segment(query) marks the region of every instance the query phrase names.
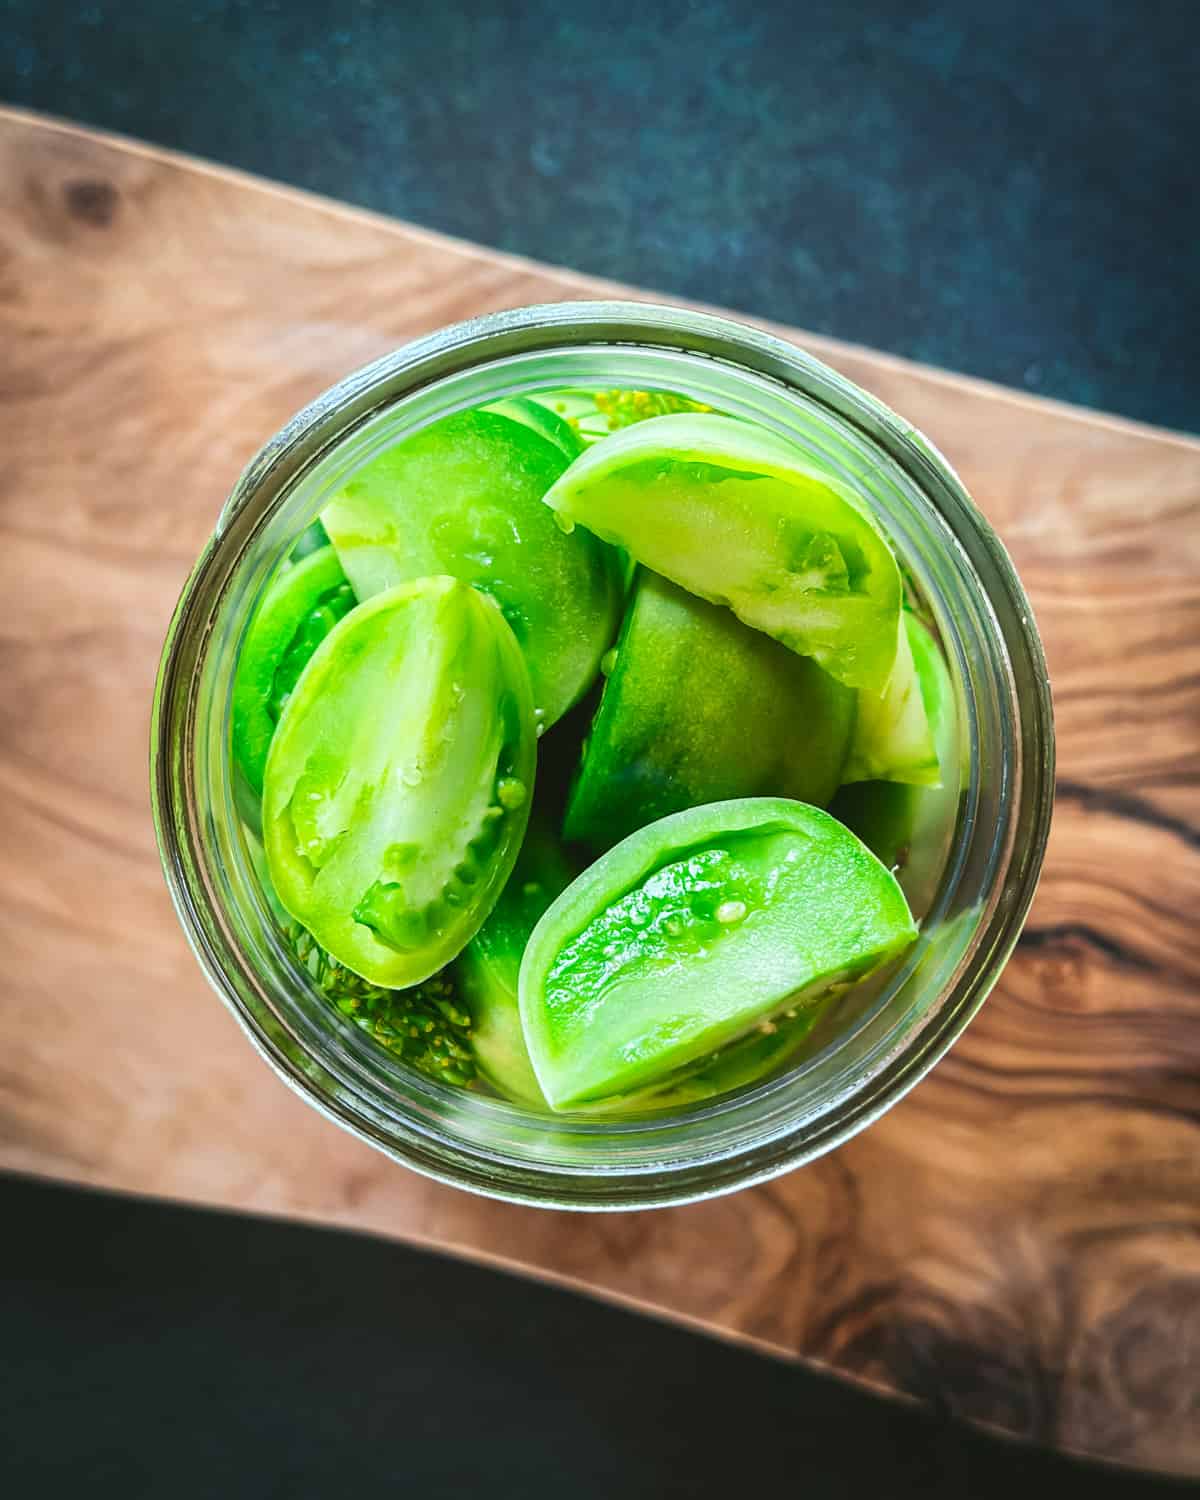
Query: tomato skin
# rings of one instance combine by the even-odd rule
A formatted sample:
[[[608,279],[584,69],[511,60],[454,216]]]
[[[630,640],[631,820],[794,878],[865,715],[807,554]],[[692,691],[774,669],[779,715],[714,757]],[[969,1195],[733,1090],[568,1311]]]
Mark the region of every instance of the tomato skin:
[[[553,1109],[569,1109],[659,1083],[780,1013],[872,971],[900,953],[916,938],[916,926],[894,877],[849,830],[818,808],[783,798],[746,798],[691,808],[642,828],[609,851],[574,881],[542,916],[527,945],[518,983],[522,1028],[540,1086]]]
[[[249,626],[239,657],[234,681],[232,707],[233,755],[254,793],[261,794],[266,760],[285,694],[292,686],[320,641],[355,604],[354,595],[333,549],[327,544],[305,552],[298,561],[286,563],[269,582]]]
[[[411,581],[377,595],[344,618],[314,652],[284,709],[269,754],[264,785],[263,835],[271,877],[282,904],[337,961],[378,986],[404,989],[433,975],[460,952],[490,912],[513,866],[528,820],[534,780],[536,737],[528,674],[513,634],[492,602],[458,579],[435,577]]]
[[[536,426],[496,411],[478,409],[449,416],[397,443],[355,474],[321,515],[357,596],[363,600],[410,578],[449,574],[495,598],[525,654],[541,728],[550,728],[598,676],[600,659],[616,633],[623,599],[619,561],[610,549],[586,532],[566,536],[542,502],[543,495],[567,467],[571,456]]]
[[[814,663],[744,625],[731,611],[702,600],[641,568],[568,805],[564,829],[566,837],[602,851],[648,822],[690,806],[754,795],[777,795],[824,806],[838,788],[853,729],[857,696]]]

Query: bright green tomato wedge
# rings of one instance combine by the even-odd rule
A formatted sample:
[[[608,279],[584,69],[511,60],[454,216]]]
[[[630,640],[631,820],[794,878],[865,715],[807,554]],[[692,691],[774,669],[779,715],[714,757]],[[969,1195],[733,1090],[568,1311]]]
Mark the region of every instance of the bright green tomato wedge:
[[[355,604],[355,597],[333,549],[326,544],[304,554],[298,562],[285,564],[270,581],[251,623],[237,663],[232,702],[233,755],[255,794],[261,793],[268,751],[282,707],[317,645]]]
[[[488,405],[484,410],[513,420],[529,428],[555,445],[569,462],[579,455],[585,445],[578,431],[549,404],[525,397],[511,397]]]
[[[536,740],[528,675],[513,634],[492,602],[460,580],[437,577],[415,580],[379,594],[346,617],[318,647],[284,709],[268,756],[262,825],[270,874],[282,904],[337,961],[377,985],[396,989],[417,984],[440,969],[466,945],[491,910],[512,868],[528,821]]]
[[[647,823],[692,805],[769,793],[824,806],[838,788],[853,729],[856,695],[815,664],[741,622],[731,611],[689,594],[659,575],[640,569],[603,695],[568,803],[564,836],[602,851]]]
[[[521,1027],[518,991],[520,963],[531,932],[548,907],[576,874],[550,828],[538,820],[536,809],[516,864],[493,911],[450,970],[471,1019],[471,1045],[478,1070],[501,1095],[517,1103],[546,1108],[546,1102],[531,1063]],[[759,1027],[712,1058],[700,1061],[665,1087],[595,1106],[610,1117],[702,1102],[751,1085],[778,1071],[796,1054],[824,1010],[818,1002]]]
[[[519,994],[522,1027],[538,1081],[551,1108],[562,1110],[648,1086],[735,1040],[756,1024],[850,979],[862,977],[906,948],[916,936],[915,925],[895,877],[841,824],[821,810],[785,798],[755,798],[716,803],[671,815],[634,833],[579,876],[544,914],[531,936],[520,971]]]
[[[535,810],[516,865],[493,911],[449,971],[472,1020],[471,1043],[478,1070],[498,1092],[512,1101],[545,1109],[547,1104],[532,1066],[521,1025],[519,1006],[519,970],[528,939],[541,916],[577,873],[550,829]],[[711,1058],[698,1060],[663,1087],[637,1092],[632,1097],[611,1099],[591,1108],[611,1117],[697,1103],[747,1087],[778,1071],[795,1055],[824,1011],[819,1001],[764,1023]]]
[[[460,993],[472,1017],[472,1043],[478,1068],[500,1093],[515,1101],[545,1108],[545,1100],[532,1068],[521,1027],[518,999],[518,979],[522,957],[530,934],[549,905],[569,883],[575,873],[552,832],[535,813],[514,869],[493,911],[456,961],[454,969]]]
[[[893,672],[883,696],[867,691],[860,692],[854,734],[842,777],[844,783],[872,780],[892,781],[917,786],[937,786],[940,778],[938,753],[915,659],[914,632],[921,632],[927,641],[927,635],[911,613],[905,610],[900,623],[898,648]]]
[[[357,473],[321,516],[358,597],[364,600],[409,578],[443,573],[468,582],[497,600],[525,655],[541,727],[550,727],[596,678],[600,659],[616,633],[623,590],[617,562],[611,551],[590,535],[564,536],[540,500],[570,461],[561,448],[531,425],[494,412],[478,410],[453,415],[400,442]]]
[[[664,416],[615,433],[580,456],[544,498],[567,528],[578,523],[690,592],[731,608],[742,620],[800,654],[810,656],[843,684],[881,694],[886,688],[896,656],[902,589],[900,574],[890,548],[849,487],[810,466],[803,453],[775,435],[728,417],[701,414]]]
[[[956,824],[962,777],[959,717],[953,682],[945,659],[930,630],[907,611],[904,618],[924,710],[933,735],[940,777],[939,787],[904,786],[893,781],[863,781],[841,788],[830,810],[853,830],[889,868],[893,868],[915,912],[924,913],[932,903]]]

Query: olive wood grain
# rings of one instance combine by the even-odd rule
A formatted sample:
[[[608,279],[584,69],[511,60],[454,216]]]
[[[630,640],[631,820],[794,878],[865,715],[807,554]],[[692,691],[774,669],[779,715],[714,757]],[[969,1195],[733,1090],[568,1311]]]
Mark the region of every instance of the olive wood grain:
[[[158,866],[147,803],[147,718],[158,649],[179,588],[244,460],[291,412],[348,370],[446,321],[522,303],[611,293],[603,284],[474,248],[199,164],[12,113],[0,117],[0,845],[0,1165],[49,1177],[364,1229],[519,1268],[810,1361],[1052,1445],[1161,1470],[1200,1473],[1200,444],[1191,440],[1031,399],[812,336],[801,341],[910,417],[945,450],[1011,549],[1039,614],[1056,692],[1061,785],[1048,862],[1028,931],[994,996],[952,1055],[882,1122],[812,1167],[725,1200],[671,1211],[590,1218],[492,1204],[420,1179],[335,1129],[273,1079],[203,981],[173,917]]]

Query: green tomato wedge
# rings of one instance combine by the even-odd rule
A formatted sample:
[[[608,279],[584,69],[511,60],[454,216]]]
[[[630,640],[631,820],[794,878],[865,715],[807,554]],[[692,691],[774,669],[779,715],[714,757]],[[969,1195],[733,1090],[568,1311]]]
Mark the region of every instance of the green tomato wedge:
[[[297,562],[311,553],[330,545],[330,539],[321,522],[317,519],[302,531],[295,542],[289,555],[292,562]]]
[[[442,968],[465,946],[491,910],[513,866],[528,820],[537,745],[528,677],[515,637],[492,602],[458,579],[435,577],[411,581],[377,595],[347,616],[317,649],[281,715],[266,767],[263,812],[264,841],[271,877],[283,905],[339,963],[377,985],[395,989],[415,985]]]
[[[677,812],[630,835],[577,878],[544,914],[530,938],[520,970],[519,999],[523,1031],[539,1083],[552,1109],[563,1110],[647,1086],[735,1040],[764,1020],[866,974],[906,949],[917,929],[894,877],[851,832],[822,810],[789,799],[752,797]]]
[[[821,669],[811,658],[800,657],[766,635],[743,624],[730,610],[710,603],[641,568],[607,679],[568,804],[564,836],[602,851],[640,827],[670,813],[704,803],[770,793],[824,806],[838,789],[853,730],[857,695]]]
[[[544,1109],[547,1105],[531,1063],[521,1026],[519,1007],[519,968],[528,939],[542,914],[573,878],[575,872],[551,830],[540,820],[535,809],[526,839],[507,885],[489,917],[449,971],[471,1018],[471,1046],[479,1073],[501,1094],[513,1102]],[[778,1071],[797,1052],[824,1010],[819,1002],[775,1022],[768,1022],[657,1091],[644,1091],[629,1099],[614,1099],[595,1107],[609,1117],[698,1103],[751,1085]]]
[[[916,786],[937,786],[940,778],[938,750],[915,658],[914,631],[923,631],[912,614],[905,609],[899,626],[898,647],[893,672],[883,695],[860,691],[853,741],[841,778],[845,784],[877,779]]]
[[[940,784],[934,788],[900,784],[894,781],[861,781],[840,789],[830,810],[851,828],[897,876],[915,912],[924,913],[931,906],[956,826],[963,775],[960,723],[953,681],[946,661],[932,633],[920,620],[906,611],[905,624],[924,709],[936,747]]]
[[[443,574],[461,579],[495,598],[525,654],[541,728],[548,728],[580,697],[598,673],[599,661],[616,633],[622,598],[620,571],[613,553],[591,535],[564,536],[540,499],[570,462],[560,447],[528,423],[483,409],[450,416],[398,443],[356,474],[323,512],[322,519],[358,597],[363,600],[413,577]]]
[[[478,1069],[499,1092],[513,1101],[547,1107],[530,1061],[521,1026],[518,998],[518,981],[521,961],[529,936],[548,906],[569,884],[575,872],[553,834],[535,812],[514,870],[490,915],[456,961],[454,971],[460,994],[472,1018],[472,1044]]]
[[[487,405],[484,410],[520,423],[553,443],[570,463],[583,450],[584,444],[579,434],[571,424],[549,406],[530,398],[512,397]]]
[[[544,500],[569,531],[577,523],[695,595],[730,607],[739,618],[800,654],[811,657],[843,684],[881,694],[888,685],[896,656],[903,583],[894,556],[854,490],[811,466],[803,453],[775,435],[732,418],[708,414],[667,415],[615,433],[581,455],[547,493]]]
[[[234,757],[255,795],[261,794],[268,751],[283,706],[316,646],[357,602],[333,549],[326,544],[304,554],[298,562],[284,564],[271,580],[252,619],[238,659],[232,697],[232,736]]]

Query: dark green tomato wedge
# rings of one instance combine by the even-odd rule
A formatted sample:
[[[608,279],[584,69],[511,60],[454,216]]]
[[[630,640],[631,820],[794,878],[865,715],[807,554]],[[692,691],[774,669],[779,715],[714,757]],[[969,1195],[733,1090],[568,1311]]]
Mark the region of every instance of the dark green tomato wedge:
[[[773,434],[732,418],[702,414],[665,416],[619,431],[582,454],[544,498],[566,529],[579,524],[693,594],[730,608],[747,624],[776,638],[796,653],[811,657],[843,684],[882,695],[889,681],[897,653],[902,590],[900,573],[889,546],[851,488],[811,466],[803,453]]]
[[[579,434],[571,424],[549,406],[536,400],[524,397],[511,397],[488,405],[484,410],[517,422],[529,428],[555,445],[569,462],[582,452],[584,444]]]
[[[915,925],[895,878],[848,829],[821,810],[787,799],[759,798],[717,803],[676,813],[629,836],[577,878],[542,916],[527,945],[519,982],[522,1028],[539,1083],[552,1109],[566,1109],[652,1085],[743,1035],[764,1020],[868,973],[904,950],[916,937]]]
[[[564,536],[542,503],[542,496],[568,465],[568,456],[554,442],[528,424],[494,412],[477,410],[451,416],[405,439],[360,471],[324,511],[322,518],[358,597],[364,600],[406,579],[443,573],[463,580],[495,598],[525,654],[541,727],[549,727],[585,692],[616,632],[622,600],[621,580],[615,555],[591,535]]]
[[[860,781],[840,789],[830,810],[851,828],[897,876],[914,911],[923,914],[932,904],[956,825],[962,780],[962,758],[960,726],[953,681],[943,654],[928,628],[906,611],[906,629],[924,709],[934,739],[940,784],[935,787],[903,785],[893,781]]]
[[[608,678],[568,804],[564,836],[602,851],[642,826],[668,814],[703,803],[768,793],[824,806],[837,790],[851,739],[857,696],[814,663],[742,623],[731,611],[707,602],[640,568],[615,655],[606,663]]]
[[[255,795],[261,794],[268,751],[281,710],[309,658],[334,625],[354,607],[356,600],[334,550],[326,545],[303,555],[299,561],[285,564],[271,580],[251,622],[237,663],[232,702],[233,755]]]
[[[271,877],[282,904],[336,960],[374,984],[395,989],[417,984],[439,970],[466,945],[494,905],[515,860],[527,824],[534,772],[536,738],[527,670],[511,631],[493,602],[459,580],[435,576],[400,585],[357,607],[318,647],[284,709],[267,759],[262,828]]]
[[[472,1043],[478,1068],[500,1093],[516,1102],[545,1107],[545,1100],[532,1068],[521,1027],[518,998],[518,980],[522,957],[531,932],[549,905],[569,884],[575,872],[553,834],[535,812],[513,872],[489,917],[456,961],[452,971],[472,1019]]]
[[[321,522],[317,519],[302,531],[293,546],[289,555],[292,562],[297,562],[311,553],[330,545],[330,539]]]

